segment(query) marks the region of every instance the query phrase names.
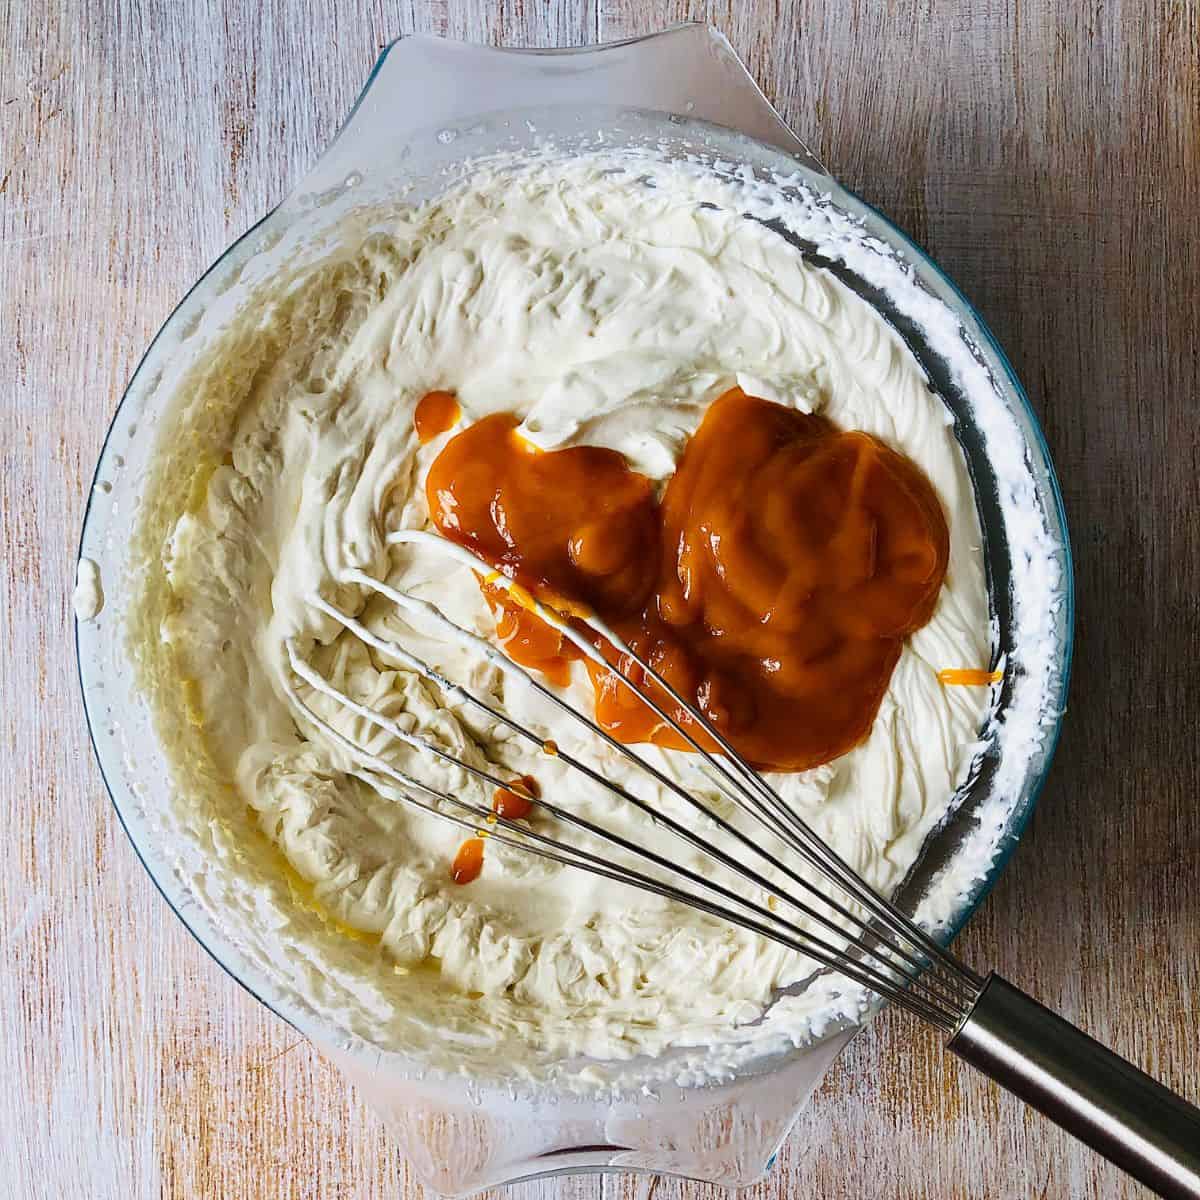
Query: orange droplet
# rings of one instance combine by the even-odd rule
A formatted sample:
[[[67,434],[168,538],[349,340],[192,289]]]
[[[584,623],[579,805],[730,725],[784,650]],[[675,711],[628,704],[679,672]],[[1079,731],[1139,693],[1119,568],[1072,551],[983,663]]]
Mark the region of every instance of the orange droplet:
[[[472,837],[461,844],[454,858],[451,871],[453,880],[456,884],[467,884],[477,879],[482,870],[484,858],[484,840],[479,837]]]
[[[447,391],[436,390],[428,393],[418,402],[414,415],[414,428],[420,444],[424,445],[449,429],[460,420],[461,411],[455,395]]]
[[[559,749],[557,744],[554,740],[547,739],[543,744],[543,750],[545,754],[551,757],[556,757],[559,753]]]
[[[1002,680],[1003,672],[999,670],[989,671],[984,669],[968,668],[952,668],[938,671],[937,676],[939,682],[944,685],[955,686],[984,686]]]
[[[511,782],[508,787],[496,789],[493,801],[493,810],[498,816],[511,820],[518,820],[527,817],[533,806],[534,801],[540,796],[540,788],[533,776],[525,775]]]

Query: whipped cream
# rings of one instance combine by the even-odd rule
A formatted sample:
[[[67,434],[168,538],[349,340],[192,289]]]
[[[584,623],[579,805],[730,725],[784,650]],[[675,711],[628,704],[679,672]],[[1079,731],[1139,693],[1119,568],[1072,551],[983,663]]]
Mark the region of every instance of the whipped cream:
[[[546,797],[702,872],[708,861],[600,789],[366,648],[311,602],[321,594],[680,820],[695,819],[682,803],[470,648],[345,581],[357,569],[428,601],[469,632],[489,637],[494,623],[469,569],[418,543],[388,547],[388,531],[428,527],[422,479],[450,433],[420,447],[412,428],[416,402],[435,387],[456,392],[465,423],[498,411],[518,414],[526,437],[546,448],[591,443],[620,451],[635,470],[664,481],[710,402],[730,385],[879,437],[921,466],[943,504],[952,538],[945,584],[932,620],[907,642],[867,741],[815,771],[771,777],[781,796],[871,884],[886,895],[899,885],[975,758],[988,691],[940,685],[939,668],[989,666],[991,639],[980,529],[971,483],[946,409],[903,342],[873,309],[772,229],[727,205],[701,206],[687,173],[659,164],[587,157],[514,169],[482,169],[433,202],[379,217],[316,266],[267,288],[210,346],[181,398],[180,422],[205,449],[186,491],[166,472],[147,500],[147,584],[133,630],[159,712],[184,704],[187,719],[162,722],[189,821],[224,873],[192,881],[216,903],[234,903],[302,968],[305,999],[362,1039],[434,1064],[506,1069],[582,1054],[604,1059],[741,1043],[758,1020],[777,1040],[807,1039],[849,995],[838,981],[778,996],[811,975],[812,963],[764,939],[672,902],[490,843],[482,876],[466,888],[452,883],[448,866],[464,833],[354,774],[358,763],[289,705],[288,639],[332,685],[499,775],[535,774]],[[353,741],[440,788],[487,806],[491,793],[464,772],[415,753],[303,686],[304,701]],[[720,809],[723,804],[693,757],[641,746],[643,755]],[[580,665],[566,696],[589,713],[593,694]],[[532,827],[555,837],[564,832],[535,808]]]

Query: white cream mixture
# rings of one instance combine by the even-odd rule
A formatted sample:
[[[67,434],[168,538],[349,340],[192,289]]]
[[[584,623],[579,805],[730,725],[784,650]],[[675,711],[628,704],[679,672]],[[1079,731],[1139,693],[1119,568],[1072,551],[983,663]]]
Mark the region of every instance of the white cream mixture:
[[[352,774],[356,763],[287,704],[286,638],[335,685],[478,764],[535,776],[554,801],[704,871],[706,861],[600,790],[361,645],[310,603],[319,592],[679,818],[688,817],[682,803],[465,647],[342,581],[356,567],[426,599],[466,628],[489,636],[494,624],[470,572],[423,547],[386,547],[389,530],[427,526],[423,476],[448,435],[420,448],[413,432],[414,405],[431,388],[455,390],[466,422],[497,411],[520,414],[526,436],[546,447],[586,443],[617,448],[637,470],[663,481],[708,403],[730,384],[876,435],[920,464],[943,503],[952,539],[946,582],[933,618],[906,646],[867,742],[813,772],[773,777],[782,796],[873,885],[886,894],[900,882],[970,766],[987,697],[984,689],[941,686],[939,668],[989,666],[989,619],[979,524],[970,481],[945,408],[905,346],[872,309],[770,229],[729,209],[700,207],[684,178],[663,169],[654,188],[603,159],[584,161],[478,174],[435,203],[399,212],[316,268],[279,284],[212,345],[191,380],[179,419],[203,430],[208,455],[185,495],[168,475],[148,502],[147,528],[168,531],[136,628],[159,707],[186,705],[187,720],[165,720],[186,803],[225,863],[245,857],[248,885],[237,902],[266,921],[308,973],[307,988],[351,1030],[381,1046],[443,1061],[500,1054],[617,1056],[729,1041],[767,1009],[778,989],[809,975],[810,965],[763,939],[664,900],[490,844],[480,880],[457,887],[448,866],[464,833]],[[301,685],[305,700],[367,749],[446,790],[488,805],[491,792],[460,771],[416,755]],[[803,1037],[821,1000],[789,999],[771,1010],[775,1030]],[[693,757],[642,748],[662,769],[711,796]],[[593,695],[580,666],[569,697],[590,713]],[[556,836],[556,822],[534,810],[532,827]]]

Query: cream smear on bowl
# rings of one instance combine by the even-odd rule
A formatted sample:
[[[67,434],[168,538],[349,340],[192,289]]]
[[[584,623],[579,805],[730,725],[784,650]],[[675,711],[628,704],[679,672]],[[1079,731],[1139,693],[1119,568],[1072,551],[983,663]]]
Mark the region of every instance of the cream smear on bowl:
[[[909,640],[867,741],[825,767],[773,779],[783,795],[872,884],[887,894],[900,883],[972,768],[988,698],[985,690],[942,687],[939,668],[989,666],[993,640],[975,495],[946,409],[906,346],[876,311],[767,224],[772,221],[886,289],[913,316],[971,396],[1008,503],[1025,506],[1024,441],[948,311],[837,211],[751,178],[630,154],[483,166],[434,202],[372,217],[370,231],[347,228],[326,259],[264,288],[211,344],[180,390],[175,428],[162,441],[158,481],[147,496],[139,546],[148,570],[131,625],[145,685],[157,708],[186,815],[180,829],[200,842],[188,883],[202,905],[237,910],[240,949],[263,964],[280,988],[366,1042],[441,1067],[540,1072],[574,1055],[617,1060],[698,1046],[675,1071],[724,1072],[767,1047],[800,1043],[863,1006],[862,992],[832,977],[778,999],[779,990],[809,977],[812,965],[775,945],[669,902],[495,847],[478,882],[458,888],[446,871],[460,832],[365,786],[319,730],[299,729],[285,701],[284,639],[301,640],[331,680],[473,761],[526,773],[591,818],[649,843],[664,835],[545,759],[532,764],[513,738],[437,694],[423,679],[380,663],[311,606],[314,590],[359,606],[338,579],[359,567],[426,598],[469,629],[490,635],[494,622],[469,572],[415,547],[385,548],[386,531],[427,525],[422,479],[445,438],[420,447],[412,429],[415,404],[432,388],[454,389],[466,420],[511,411],[539,446],[599,445],[619,450],[639,472],[663,480],[712,399],[730,385],[877,435],[921,465],[941,500],[951,532],[950,570],[932,621]],[[375,605],[363,617],[617,779],[633,784],[631,769],[459,645]],[[922,915],[932,925],[949,919],[992,858],[1013,800],[997,792],[994,817],[928,896]],[[1056,587],[1054,550],[1032,504],[1027,528],[1015,526],[1044,596],[1023,588],[1015,615],[1034,663]],[[1043,717],[1023,709],[1018,685],[994,736],[1035,743]],[[660,769],[711,791],[684,755],[652,750]],[[467,796],[476,785],[462,773],[421,762],[424,778]],[[403,756],[360,720],[336,719],[372,752]],[[590,707],[591,691],[579,677],[568,688],[574,704]],[[652,797],[677,816],[675,799]]]
[[[100,613],[104,604],[104,599],[101,575],[98,563],[85,557],[78,560],[76,580],[72,595],[72,607],[77,620],[86,622],[94,620]]]

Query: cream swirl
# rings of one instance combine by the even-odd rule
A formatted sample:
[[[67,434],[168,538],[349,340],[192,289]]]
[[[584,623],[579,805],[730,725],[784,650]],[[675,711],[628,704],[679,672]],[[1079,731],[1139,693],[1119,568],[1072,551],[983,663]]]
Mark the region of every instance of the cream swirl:
[[[442,695],[424,679],[382,661],[311,604],[316,593],[362,614],[362,619],[677,816],[686,809],[529,692],[504,679],[462,644],[409,620],[344,580],[356,568],[429,600],[467,629],[489,636],[493,620],[469,572],[420,547],[387,547],[387,531],[428,525],[422,481],[445,436],[421,447],[412,429],[415,403],[434,387],[456,392],[465,422],[499,411],[519,415],[523,434],[544,447],[591,443],[619,450],[637,471],[664,480],[711,399],[736,381],[748,391],[876,435],[920,465],[945,508],[951,537],[947,579],[931,621],[908,640],[868,740],[829,765],[773,780],[783,796],[879,891],[896,887],[965,775],[976,746],[985,692],[939,685],[937,669],[989,664],[988,610],[979,525],[969,478],[946,411],[903,342],[876,312],[772,229],[727,208],[700,205],[682,178],[660,166],[655,187],[613,161],[585,160],[476,174],[435,202],[390,214],[385,225],[336,253],[319,271],[285,284],[213,346],[189,412],[223,411],[230,434],[198,499],[175,514],[163,558],[171,610],[146,639],[162,637],[194,698],[196,741],[175,754],[206,756],[309,890],[291,937],[312,928],[314,957],[338,958],[324,913],[346,934],[346,964],[372,982],[376,1001],[359,1025],[381,1044],[405,1046],[388,1006],[497,1042],[512,1032],[533,1048],[621,1056],[725,1038],[809,970],[796,954],[689,909],[495,846],[477,883],[459,888],[447,870],[462,832],[361,781],[345,753],[288,709],[288,638],[336,685],[474,763],[537,776],[545,795],[636,840],[658,844],[664,837],[640,815]],[[307,700],[353,739],[440,787],[487,803],[488,795],[464,772],[415,757],[372,726],[309,692]],[[710,791],[683,755],[647,750],[664,771]],[[592,694],[579,666],[568,696],[588,710]],[[679,862],[705,870],[701,855],[669,845]],[[797,1033],[812,1014],[794,1003],[792,1017]]]

